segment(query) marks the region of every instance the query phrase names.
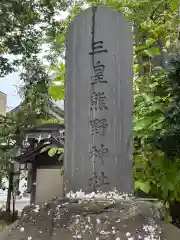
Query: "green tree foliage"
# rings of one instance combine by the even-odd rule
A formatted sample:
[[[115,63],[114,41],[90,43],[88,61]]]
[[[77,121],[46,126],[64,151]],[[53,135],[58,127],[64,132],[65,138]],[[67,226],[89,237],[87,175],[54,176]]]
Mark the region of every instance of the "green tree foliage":
[[[42,49],[42,45],[45,41],[45,37],[46,33],[52,29],[56,22],[55,18],[59,15],[61,11],[65,11],[70,5],[72,1],[64,0],[53,1],[43,0],[2,0],[0,3],[0,63],[0,75],[1,77],[15,70],[17,66],[21,65],[24,61],[32,56],[37,55]]]
[[[53,67],[51,67],[51,69],[54,75],[54,76],[53,80],[54,79],[50,85],[49,90],[50,95],[54,100],[63,99],[64,99],[64,84],[65,68],[65,64],[62,63],[57,66]]]
[[[179,124],[180,116],[180,79],[180,59],[178,55],[176,58],[172,60],[171,64],[172,68],[168,75],[166,79],[166,85],[164,85],[164,90],[166,87],[166,91],[171,97],[171,102],[167,108],[165,109],[164,118],[163,131],[160,133],[158,132],[152,136],[152,141],[153,139],[157,148],[162,150],[171,161],[175,161],[180,158],[180,148],[179,150],[180,142],[180,128]]]
[[[68,27],[70,23],[81,10],[83,10],[83,7],[86,2],[87,1],[73,1],[73,4],[69,5],[68,9],[68,13],[66,18],[64,19],[56,19],[54,20],[52,26],[51,24],[47,30],[46,39],[45,37],[46,43],[48,43],[50,48],[50,50],[47,55],[48,60],[54,65],[57,64],[57,61],[59,58],[60,55],[63,60],[65,56],[64,54],[65,50],[65,40]]]
[[[48,113],[49,103],[49,93],[48,87],[51,79],[46,69],[39,60],[35,56],[30,60],[26,61],[26,70],[21,74],[21,78],[24,83],[20,91],[22,98],[22,102],[19,106],[8,113],[6,118],[0,122],[0,129],[1,127],[0,136],[0,176],[1,182],[5,176],[9,181],[8,194],[6,208],[7,212],[10,213],[10,206],[11,194],[13,189],[13,185],[12,181],[13,177],[13,167],[12,163],[13,159],[17,153],[17,149],[22,147],[23,140],[25,139],[26,132],[28,129],[49,121],[53,122],[58,119],[56,119]],[[3,183],[0,187],[4,189]]]
[[[14,149],[16,147],[21,147],[22,141],[27,129],[32,127],[38,124],[40,124],[42,119],[45,120],[49,118],[49,116],[47,113],[48,85],[49,81],[49,77],[46,70],[36,58],[33,62],[29,62],[28,69],[25,73],[20,76],[23,80],[24,84],[21,90],[21,92],[23,99],[21,104],[16,108],[8,113],[6,118],[0,122],[0,129],[1,127],[0,136],[0,151],[1,149],[0,164],[2,165],[2,169],[6,171],[5,165],[9,166],[9,164],[12,160],[13,155],[15,154]]]

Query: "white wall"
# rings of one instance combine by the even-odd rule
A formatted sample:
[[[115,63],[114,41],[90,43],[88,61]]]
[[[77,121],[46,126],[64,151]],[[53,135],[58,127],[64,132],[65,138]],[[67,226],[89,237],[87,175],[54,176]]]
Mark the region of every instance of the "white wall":
[[[0,93],[0,114],[1,116],[5,116],[6,114],[6,110],[7,98],[6,94],[5,94],[1,92]]]
[[[60,169],[37,169],[36,189],[36,199],[35,203],[41,203],[50,200],[55,197],[63,197],[63,176],[60,175]]]

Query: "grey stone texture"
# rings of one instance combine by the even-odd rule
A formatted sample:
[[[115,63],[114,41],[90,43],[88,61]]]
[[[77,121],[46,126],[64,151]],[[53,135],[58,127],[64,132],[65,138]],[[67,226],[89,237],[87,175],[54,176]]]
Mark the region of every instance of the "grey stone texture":
[[[101,239],[116,240],[165,240],[162,225],[160,221],[160,213],[153,203],[136,199],[112,201],[108,200],[100,201],[95,200],[87,201],[74,201],[66,199],[64,200],[56,200],[42,206],[37,210],[37,207],[25,211],[21,220],[17,222],[15,227],[7,234],[7,232],[0,240],[57,240],[61,239],[66,240],[78,239],[91,240],[103,240]],[[20,230],[24,227],[24,231]]]
[[[104,191],[114,188],[121,192],[132,193],[132,149],[131,145],[132,131],[132,39],[131,26],[123,15],[107,7],[101,6],[102,7],[90,8],[80,13],[70,25],[67,36],[66,67],[66,85],[65,108],[66,139],[65,152],[65,184],[67,192],[71,190],[75,192],[81,189],[88,192],[97,189]],[[96,186],[93,180],[97,180]],[[94,131],[94,135],[90,134]]]

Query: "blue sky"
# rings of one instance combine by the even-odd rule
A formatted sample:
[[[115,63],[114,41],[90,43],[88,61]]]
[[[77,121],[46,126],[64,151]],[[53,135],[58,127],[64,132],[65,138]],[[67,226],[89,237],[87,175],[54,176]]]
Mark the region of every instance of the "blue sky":
[[[3,78],[0,78],[0,91],[5,92],[3,93],[7,94],[7,112],[10,108],[11,109],[15,107],[18,106],[21,100],[19,95],[18,94],[17,90],[19,85],[20,85],[20,81],[19,74],[17,73],[13,73]]]

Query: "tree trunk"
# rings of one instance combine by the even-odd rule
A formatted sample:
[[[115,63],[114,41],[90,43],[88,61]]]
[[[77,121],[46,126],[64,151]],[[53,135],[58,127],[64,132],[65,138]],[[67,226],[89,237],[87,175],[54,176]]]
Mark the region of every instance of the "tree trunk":
[[[8,178],[9,180],[8,192],[7,197],[6,208],[6,212],[7,212],[9,216],[9,220],[10,220],[11,208],[11,199],[13,188],[13,166],[11,165]]]

